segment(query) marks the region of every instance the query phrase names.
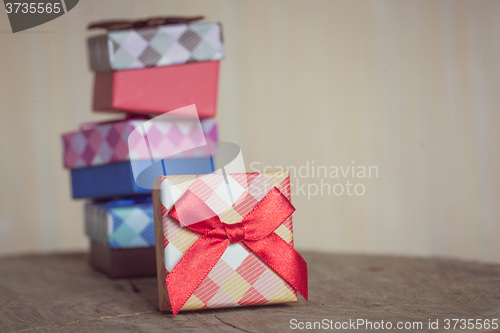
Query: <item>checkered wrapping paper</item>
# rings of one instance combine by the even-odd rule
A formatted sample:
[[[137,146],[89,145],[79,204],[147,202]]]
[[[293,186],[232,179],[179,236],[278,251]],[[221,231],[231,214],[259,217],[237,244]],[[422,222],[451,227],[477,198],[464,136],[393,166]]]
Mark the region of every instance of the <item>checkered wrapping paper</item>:
[[[112,31],[104,35],[93,37],[88,40],[88,46],[91,70],[96,71],[123,70],[183,64],[192,62],[220,60],[224,58],[224,46],[222,38],[222,29],[220,24],[215,22],[208,22],[204,23],[178,24]]]
[[[154,229],[153,206],[151,202],[147,203],[134,204],[127,206],[115,206],[105,203],[101,204],[87,203],[85,206],[85,225],[86,233],[91,239],[107,246],[113,249],[119,249],[149,247],[153,247],[155,243],[154,236]]]
[[[157,240],[157,260],[159,280],[159,298],[160,310],[167,311],[171,309],[167,292],[165,278],[200,235],[190,230],[168,215],[169,211],[177,200],[188,190],[192,192],[205,202],[218,215],[222,222],[231,224],[240,222],[274,186],[287,198],[291,201],[289,173],[282,171],[274,172],[238,174],[227,174],[227,184],[222,174],[213,174],[201,176],[171,176],[161,177],[159,192],[154,193]],[[274,303],[297,302],[297,295],[295,290],[247,247],[242,243],[236,243],[229,246],[214,267],[183,306],[181,311],[188,310]],[[293,246],[293,237],[292,218],[290,215],[274,232]]]
[[[137,160],[143,159],[147,160],[160,157],[166,150],[176,153],[181,153],[185,150],[207,143],[218,141],[217,124],[213,119],[201,119],[201,130],[199,121],[187,119],[167,122],[152,122],[145,120],[129,120],[98,124],[92,128],[62,134],[64,167],[71,169],[93,166],[125,161],[132,159]],[[129,135],[133,132],[146,134],[139,137],[128,146]],[[191,156],[183,155],[182,158],[193,157],[206,157],[204,156],[196,156],[197,151],[191,150]],[[148,147],[143,146],[144,136],[148,137]]]

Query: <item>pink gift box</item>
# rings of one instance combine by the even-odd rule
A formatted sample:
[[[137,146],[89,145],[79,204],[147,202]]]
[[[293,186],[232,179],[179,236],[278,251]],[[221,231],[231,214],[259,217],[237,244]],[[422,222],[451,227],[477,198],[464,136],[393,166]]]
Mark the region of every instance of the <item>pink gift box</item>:
[[[174,152],[182,152],[185,147],[189,148],[201,144],[205,139],[207,144],[217,142],[217,122],[212,119],[201,120],[201,131],[199,121],[190,119],[167,122],[157,122],[146,124],[149,120],[139,119],[141,120],[132,119],[119,121],[101,123],[93,125],[86,125],[87,128],[67,133],[62,135],[64,167],[71,169],[108,164],[110,163],[127,161],[131,159],[149,159],[161,155],[161,150],[167,148]],[[128,141],[129,135],[136,129],[144,130],[148,139],[149,151],[140,144],[132,145],[129,150]],[[198,156],[182,156],[186,157],[200,157]]]

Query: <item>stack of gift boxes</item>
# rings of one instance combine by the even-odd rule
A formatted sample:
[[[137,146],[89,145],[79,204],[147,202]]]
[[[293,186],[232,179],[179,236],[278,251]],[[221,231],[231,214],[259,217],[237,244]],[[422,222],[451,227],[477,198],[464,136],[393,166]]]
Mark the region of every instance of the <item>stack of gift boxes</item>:
[[[154,276],[156,273],[153,208],[150,188],[137,186],[134,165],[147,165],[152,162],[145,156],[139,160],[133,146],[129,146],[129,135],[140,130],[148,140],[148,147],[167,146],[173,151],[199,144],[201,131],[207,144],[217,142],[217,124],[215,120],[220,60],[224,58],[224,48],[220,24],[212,22],[200,23],[193,19],[167,18],[128,22],[106,22],[91,24],[90,28],[105,29],[106,33],[88,39],[88,51],[91,69],[94,73],[93,110],[97,112],[111,112],[122,113],[121,119],[100,123],[83,123],[79,129],[62,135],[64,165],[71,173],[72,196],[76,199],[88,199],[84,209],[86,234],[90,239],[90,263],[96,268],[114,278],[123,277]],[[194,157],[190,156],[165,160],[163,166],[166,175],[205,174],[214,171],[211,156]],[[189,105],[196,108],[199,118],[184,118],[162,122],[151,122],[150,118]]]
[[[91,265],[113,277],[132,277],[158,275],[159,310],[176,312],[187,310],[289,302],[297,301],[297,291],[307,299],[307,264],[293,247],[292,207],[289,173],[285,171],[246,173],[241,152],[236,144],[218,143],[215,117],[219,68],[219,62],[224,56],[221,27],[218,23],[197,23],[190,19],[158,18],[143,21],[98,23],[90,27],[108,29],[106,34],[90,38],[88,42],[90,66],[95,73],[93,100],[93,110],[125,113],[124,119],[102,123],[81,125],[79,130],[63,135],[64,165],[70,170],[73,198],[86,198],[85,213],[86,232],[91,240]],[[213,163],[214,154],[220,158],[220,164]]]

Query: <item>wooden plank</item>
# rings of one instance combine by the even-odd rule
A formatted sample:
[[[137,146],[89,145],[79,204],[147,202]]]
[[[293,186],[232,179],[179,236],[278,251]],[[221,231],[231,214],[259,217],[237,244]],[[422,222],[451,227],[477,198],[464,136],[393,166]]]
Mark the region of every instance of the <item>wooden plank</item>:
[[[440,319],[441,329],[432,332],[463,332],[472,330],[443,330],[444,318],[500,319],[500,265],[494,265],[453,260],[353,255],[340,255],[313,253],[304,253],[309,265],[310,287],[310,299],[307,303],[303,298],[298,303],[188,312],[181,313],[174,318],[157,310],[157,286],[155,278],[113,280],[94,270],[87,264],[87,256],[83,254],[35,255],[0,259],[0,332],[52,332],[58,330],[76,332],[99,331],[111,332],[118,331],[151,332],[171,329],[175,331],[252,332],[290,332],[290,319],[301,321],[319,321],[326,319],[336,322],[363,319],[378,322],[419,321],[423,323],[422,333],[428,331],[428,320]],[[365,332],[377,330],[359,330]]]

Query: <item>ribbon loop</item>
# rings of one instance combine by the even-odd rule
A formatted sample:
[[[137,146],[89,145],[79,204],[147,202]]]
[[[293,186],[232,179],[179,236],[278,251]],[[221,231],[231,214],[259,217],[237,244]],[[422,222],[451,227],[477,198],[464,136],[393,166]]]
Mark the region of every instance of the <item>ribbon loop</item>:
[[[224,230],[231,244],[233,244],[244,240],[245,238],[245,227],[244,223],[237,223],[235,224],[224,224]]]

